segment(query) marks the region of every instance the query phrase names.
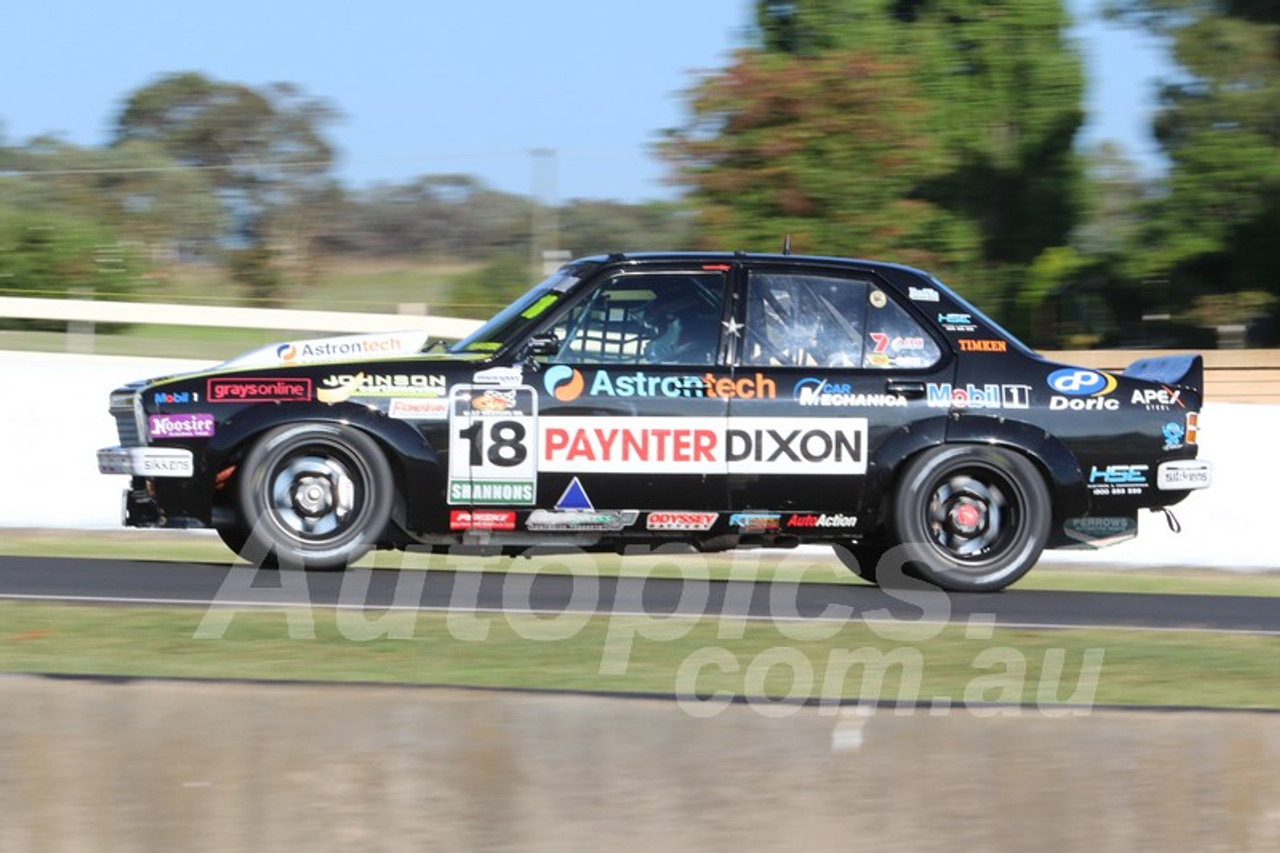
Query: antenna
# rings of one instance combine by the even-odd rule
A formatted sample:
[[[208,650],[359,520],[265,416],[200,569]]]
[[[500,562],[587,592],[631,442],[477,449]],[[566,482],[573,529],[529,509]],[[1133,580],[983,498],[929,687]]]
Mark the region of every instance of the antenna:
[[[783,254],[787,256],[791,255],[791,235],[787,234],[784,239]]]

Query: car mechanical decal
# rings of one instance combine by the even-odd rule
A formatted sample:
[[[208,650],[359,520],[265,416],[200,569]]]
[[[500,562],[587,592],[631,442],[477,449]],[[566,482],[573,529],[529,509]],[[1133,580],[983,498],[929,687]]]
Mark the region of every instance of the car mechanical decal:
[[[451,389],[449,415],[449,468],[447,493],[449,504],[487,504],[530,505],[535,502],[538,458],[537,393],[531,386],[518,386],[498,389],[493,386],[458,385]]]
[[[867,418],[631,417],[622,420],[579,416],[541,418],[538,423],[539,470],[547,472],[682,473],[686,474],[747,473],[847,475],[867,472]]]

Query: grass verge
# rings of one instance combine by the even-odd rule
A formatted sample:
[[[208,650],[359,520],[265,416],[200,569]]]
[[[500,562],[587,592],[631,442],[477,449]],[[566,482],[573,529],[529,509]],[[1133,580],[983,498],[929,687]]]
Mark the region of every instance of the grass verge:
[[[6,672],[428,684],[676,694],[700,705],[725,701],[729,695],[793,700],[814,698],[921,703],[932,709],[970,703],[1051,707],[1094,705],[1185,706],[1280,709],[1280,683],[1275,678],[1274,637],[1104,630],[1035,631],[910,624],[760,622],[564,615],[336,611],[327,607],[245,611],[0,602],[0,669]]]

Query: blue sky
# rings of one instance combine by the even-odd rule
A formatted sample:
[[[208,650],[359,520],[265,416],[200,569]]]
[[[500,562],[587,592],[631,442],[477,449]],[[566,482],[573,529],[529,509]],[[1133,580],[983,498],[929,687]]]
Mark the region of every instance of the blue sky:
[[[754,6],[751,0],[477,0],[461,4],[436,0],[367,0],[357,3],[328,0],[221,0],[208,4],[130,0],[46,0],[9,7],[0,36],[0,133],[9,145],[49,132],[77,145],[103,145],[124,97],[167,72],[195,70],[222,81],[258,86],[277,81],[297,83],[310,95],[328,99],[345,117],[328,131],[340,150],[339,175],[350,186],[456,171],[477,176],[496,189],[560,199],[583,198],[635,201],[672,196],[663,166],[650,152],[660,130],[682,122],[682,95],[700,71],[723,67],[732,48],[741,45]],[[1084,143],[1114,139],[1150,173],[1159,167],[1149,134],[1150,80],[1165,66],[1151,38],[1100,23],[1094,11],[1100,0],[1067,0],[1077,19],[1091,77]],[[555,150],[554,168],[529,153],[535,149]]]

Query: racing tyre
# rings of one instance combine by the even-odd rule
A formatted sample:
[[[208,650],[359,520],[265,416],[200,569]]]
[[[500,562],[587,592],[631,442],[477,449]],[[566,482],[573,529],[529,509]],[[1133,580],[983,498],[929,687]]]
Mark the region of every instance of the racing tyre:
[[[1051,519],[1051,501],[1045,481],[1033,463],[1024,456],[998,448],[974,446],[941,446],[924,452],[907,465],[892,498],[890,525],[903,549],[901,555],[908,572],[947,591],[997,591],[1015,582],[1034,566],[1048,541]]]
[[[260,564],[321,570],[342,570],[368,552],[379,540],[388,524],[394,499],[392,474],[383,452],[372,438],[357,429],[337,424],[304,424],[279,427],[269,432],[252,448],[239,471],[237,492],[242,524],[249,527],[243,549],[237,549],[246,559]]]

